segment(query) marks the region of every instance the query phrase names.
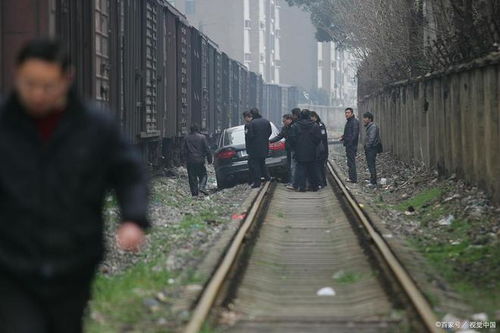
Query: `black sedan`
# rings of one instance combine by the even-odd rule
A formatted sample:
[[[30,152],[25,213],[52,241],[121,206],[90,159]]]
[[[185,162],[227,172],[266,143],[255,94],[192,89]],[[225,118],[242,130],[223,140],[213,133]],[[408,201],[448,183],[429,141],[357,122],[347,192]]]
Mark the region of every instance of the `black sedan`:
[[[218,187],[223,188],[231,186],[239,182],[248,181],[249,177],[248,159],[248,155],[246,151],[244,125],[234,127],[225,129],[222,133],[218,143],[218,147],[215,153],[214,164]],[[285,142],[283,138],[281,141],[269,144],[269,153],[266,159],[266,164],[272,176],[285,175],[287,170],[287,156],[285,148]],[[275,125],[271,122],[272,133],[270,138],[277,136],[279,132]]]

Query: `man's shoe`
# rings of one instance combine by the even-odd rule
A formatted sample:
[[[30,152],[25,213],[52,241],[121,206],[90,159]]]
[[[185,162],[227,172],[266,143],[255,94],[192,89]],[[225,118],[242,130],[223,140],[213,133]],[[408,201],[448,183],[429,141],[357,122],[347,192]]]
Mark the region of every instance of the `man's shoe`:
[[[294,188],[293,185],[287,185],[286,188],[290,190],[296,190],[295,186]]]
[[[261,185],[259,184],[254,184],[250,187],[253,188],[260,188]]]
[[[198,191],[205,195],[209,195],[209,192],[205,189],[201,189]]]
[[[370,183],[366,185],[368,188],[376,188],[377,186],[377,184],[374,184]]]
[[[349,179],[348,177],[345,181],[345,182],[350,183],[357,183],[357,181]]]

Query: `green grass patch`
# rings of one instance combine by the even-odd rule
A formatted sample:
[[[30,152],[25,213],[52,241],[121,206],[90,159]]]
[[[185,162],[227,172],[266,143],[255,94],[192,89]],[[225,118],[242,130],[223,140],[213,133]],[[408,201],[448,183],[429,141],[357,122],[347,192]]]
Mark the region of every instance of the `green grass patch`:
[[[144,321],[145,313],[147,313],[146,307],[143,303],[143,299],[154,297],[155,293],[165,287],[169,278],[171,278],[171,273],[165,270],[160,270],[155,266],[161,262],[159,257],[157,261],[151,262],[141,262],[122,273],[114,276],[110,276],[98,275],[93,286],[93,298],[91,304],[92,313],[96,313],[100,320],[87,320],[86,332],[93,333],[114,332],[123,331],[126,327],[138,325],[136,324]]]
[[[428,205],[428,204],[437,199],[442,195],[443,191],[442,187],[437,187],[422,191],[415,196],[404,201],[398,204],[395,208],[401,211],[405,211],[411,206],[417,211]]]
[[[157,228],[151,231],[149,248],[142,254],[137,263],[125,269],[120,273],[112,276],[99,274],[93,284],[93,296],[90,306],[90,315],[86,320],[86,332],[90,333],[141,332],[166,332],[166,328],[157,324],[158,319],[167,317],[171,315],[167,306],[160,303],[160,310],[153,311],[143,303],[147,299],[154,299],[156,294],[169,286],[168,280],[173,277],[178,285],[198,284],[202,282],[202,277],[198,276],[194,269],[187,271],[174,273],[166,270],[166,263],[169,253],[173,246],[189,238],[192,232],[204,231],[210,223],[218,223],[217,215],[209,208],[196,215],[186,215],[178,224],[172,225],[167,228]],[[202,256],[202,250],[193,249],[192,256],[197,257]],[[169,239],[173,235],[178,236],[174,239]]]
[[[350,272],[340,271],[333,275],[333,279],[338,283],[343,284],[351,284],[355,283],[359,281],[363,278],[363,274],[356,272]]]
[[[219,223],[217,216],[212,211],[207,209],[196,215],[186,215],[179,224],[178,228],[179,228],[187,232],[191,232],[195,230],[205,230],[208,224],[213,223]]]
[[[473,244],[470,235],[476,229],[469,220],[457,219],[444,231],[445,236],[429,240],[427,235],[414,239],[412,243],[424,256],[431,265],[464,299],[476,312],[486,312],[490,311],[489,315],[493,315],[495,309],[500,308],[500,285],[496,284],[500,274],[500,243],[492,242],[485,245]]]

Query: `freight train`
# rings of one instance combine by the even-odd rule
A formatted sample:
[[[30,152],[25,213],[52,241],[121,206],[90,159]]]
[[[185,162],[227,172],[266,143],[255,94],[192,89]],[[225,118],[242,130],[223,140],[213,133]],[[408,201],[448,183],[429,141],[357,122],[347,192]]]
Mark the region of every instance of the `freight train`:
[[[15,52],[24,40],[41,35],[54,35],[67,46],[77,73],[75,85],[80,94],[95,101],[115,113],[124,133],[141,150],[144,161],[151,167],[159,167],[180,162],[180,142],[192,123],[198,123],[209,137],[215,139],[223,129],[240,124],[242,120],[242,112],[253,107],[259,108],[264,116],[279,126],[282,115],[298,104],[298,91],[296,87],[264,83],[261,75],[248,71],[246,67],[226,54],[208,37],[189,24],[185,16],[164,0],[2,0],[0,18],[0,56],[3,93],[7,92]]]

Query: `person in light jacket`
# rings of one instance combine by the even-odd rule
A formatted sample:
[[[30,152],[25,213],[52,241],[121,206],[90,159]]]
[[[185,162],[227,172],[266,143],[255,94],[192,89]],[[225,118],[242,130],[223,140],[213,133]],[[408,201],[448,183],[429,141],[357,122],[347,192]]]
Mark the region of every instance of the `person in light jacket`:
[[[365,154],[367,163],[370,173],[370,187],[375,187],[377,184],[376,159],[377,154],[381,151],[381,143],[379,129],[378,125],[374,121],[373,113],[367,112],[363,114],[363,123],[365,127],[366,131],[364,146]]]

